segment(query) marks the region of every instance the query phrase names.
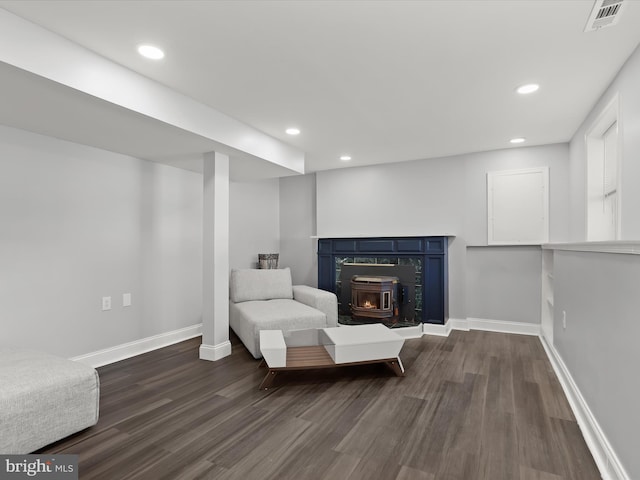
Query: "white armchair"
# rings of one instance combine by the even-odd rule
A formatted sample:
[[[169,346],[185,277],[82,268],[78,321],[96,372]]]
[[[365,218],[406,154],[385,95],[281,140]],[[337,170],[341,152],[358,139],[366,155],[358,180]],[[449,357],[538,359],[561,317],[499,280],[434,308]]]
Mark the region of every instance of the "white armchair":
[[[307,286],[293,286],[290,269],[232,269],[230,280],[230,326],[255,358],[260,358],[260,330],[281,330],[285,333],[292,330],[311,328],[337,327],[337,297],[333,293]]]

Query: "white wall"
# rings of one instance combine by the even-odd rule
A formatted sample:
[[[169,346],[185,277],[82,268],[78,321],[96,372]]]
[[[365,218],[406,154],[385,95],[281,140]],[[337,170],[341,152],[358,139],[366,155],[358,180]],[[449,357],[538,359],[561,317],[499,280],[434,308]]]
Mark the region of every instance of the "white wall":
[[[317,231],[319,237],[352,236],[404,236],[427,234],[435,235],[460,232],[463,226],[465,201],[464,162],[457,158],[440,159],[409,162],[317,172]]]
[[[541,313],[541,263],[540,248],[535,246],[516,246],[512,247],[471,247],[467,249],[466,282],[466,317],[474,318],[529,323],[540,323]]]
[[[317,177],[317,228],[319,236],[354,235],[382,236],[451,233],[463,238],[469,245],[487,245],[487,201],[486,178],[487,172],[548,166],[550,171],[550,241],[555,242],[566,240],[568,236],[568,144],[557,144],[534,147],[515,148],[436,159],[318,172]]]
[[[202,175],[192,172],[5,127],[0,127],[0,323],[2,330],[0,345],[27,346],[70,357],[78,356],[200,323],[202,302]],[[273,179],[260,182],[230,184],[230,267],[255,269],[258,253],[279,252],[279,180]],[[102,296],[112,296],[113,309],[101,312]],[[132,293],[132,307],[122,308],[122,293]]]
[[[640,333],[637,319],[640,308],[637,286],[640,282],[640,257],[633,255],[554,251],[554,347],[567,366],[579,389],[631,478],[640,478],[640,460],[637,454],[637,435],[640,430],[640,422],[636,406],[640,390],[635,380],[640,357],[635,342]],[[621,137],[620,153],[622,182],[620,193],[622,206],[621,232],[623,240],[640,240],[640,160],[640,66],[640,49],[636,49],[575,134],[570,144],[570,241],[586,241],[586,160],[585,133],[612,98],[618,93],[620,102],[619,133]],[[558,320],[563,310],[567,315],[567,329],[563,330]]]
[[[549,234],[551,242],[559,242],[568,240],[568,199],[569,195],[568,158],[568,144],[559,144],[528,148],[508,149],[494,152],[483,152],[467,156],[466,162],[465,215],[464,235],[469,247],[466,252],[466,262],[464,266],[464,273],[466,280],[466,317],[529,323],[540,323],[541,266],[542,261],[540,247],[487,247],[487,227],[486,174],[490,171],[517,170],[543,166],[549,166],[549,187],[550,203]]]
[[[2,326],[0,344],[35,348],[71,357],[200,323],[202,267],[202,176],[195,173],[0,126],[0,322]],[[101,312],[102,296],[112,296],[113,310]],[[132,293],[132,307],[122,308],[122,293]]]
[[[281,266],[291,268],[293,283],[313,286],[317,286],[317,240],[311,237],[316,234],[316,192],[315,188],[316,180],[315,173],[302,176],[280,178],[280,228]]]
[[[640,458],[637,454],[640,423],[637,406],[640,395],[640,384],[637,380],[640,354],[637,344],[640,334],[638,285],[640,285],[640,255],[554,251],[554,317],[559,320],[566,311],[566,331],[557,320],[554,329],[554,344],[596,419],[631,479],[640,478]]]
[[[544,166],[549,166],[549,203],[550,215],[549,236],[550,242],[559,242],[568,240],[568,219],[569,177],[568,162],[569,150],[567,144],[556,144],[535,147],[507,149],[497,151],[476,153],[465,156],[465,199],[464,213],[465,217],[464,234],[469,245],[487,245],[487,205],[486,172],[525,169]]]
[[[230,268],[257,268],[258,253],[279,253],[280,247],[279,240],[280,236],[279,213],[279,183],[277,178],[263,181],[243,183],[235,182],[230,182]]]
[[[451,318],[475,317],[518,322],[540,323],[540,276],[541,254],[539,247],[525,249],[517,247],[487,247],[487,207],[486,172],[547,166],[550,172],[550,238],[555,242],[566,240],[568,235],[568,146],[563,144],[527,147],[469,154],[452,157],[329,171],[317,173],[317,236],[400,236],[453,234],[449,248],[449,314]],[[527,278],[523,282],[509,285],[512,295],[502,295],[499,291],[501,266],[498,260],[500,252],[508,256],[512,270]],[[475,279],[494,279],[494,285],[484,288],[495,292],[494,297],[481,300],[477,293]],[[520,311],[521,301],[535,308],[524,316]],[[467,260],[468,248],[473,248],[472,258]],[[488,308],[489,303],[498,306],[496,310]]]
[[[621,183],[620,193],[621,201],[621,240],[633,240],[640,239],[640,216],[638,210],[640,203],[640,189],[637,182],[640,176],[640,107],[640,46],[629,58],[612,83],[603,94],[572,139],[570,145],[570,171],[571,185],[570,206],[571,210],[570,241],[586,241],[586,168],[587,164],[585,134],[609,102],[618,94],[620,103],[619,118],[619,130],[621,137],[620,161]]]

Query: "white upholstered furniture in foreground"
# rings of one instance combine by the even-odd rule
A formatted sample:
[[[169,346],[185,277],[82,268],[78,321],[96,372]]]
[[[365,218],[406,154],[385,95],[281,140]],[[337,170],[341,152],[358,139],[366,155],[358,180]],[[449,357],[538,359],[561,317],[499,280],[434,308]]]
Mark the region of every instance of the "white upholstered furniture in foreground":
[[[0,347],[0,454],[27,454],[93,425],[98,422],[99,400],[99,379],[96,370],[83,364],[38,351]]]
[[[260,330],[280,330],[284,332],[298,329],[332,327],[337,326],[337,298],[335,294],[307,286],[293,286],[289,267],[282,269],[232,269],[230,279],[230,326],[255,358],[261,358],[260,343]]]

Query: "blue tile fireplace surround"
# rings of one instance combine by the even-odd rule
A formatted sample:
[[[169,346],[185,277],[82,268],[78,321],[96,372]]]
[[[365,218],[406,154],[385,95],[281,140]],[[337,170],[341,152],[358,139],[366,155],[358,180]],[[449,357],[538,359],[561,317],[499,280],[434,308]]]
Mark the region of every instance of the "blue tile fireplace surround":
[[[318,288],[337,293],[339,305],[339,323],[346,324],[381,322],[391,327],[417,326],[421,323],[444,324],[447,316],[448,293],[447,254],[448,245],[446,236],[427,237],[326,238],[318,239]],[[353,308],[352,302],[359,302],[359,298],[374,299],[374,306],[367,300],[365,306],[377,309],[370,319],[360,317],[358,312],[367,312],[366,308]],[[394,284],[393,293],[380,293],[380,305],[377,305],[378,294],[367,293],[371,287]],[[385,316],[381,309],[383,303],[392,305],[387,319],[375,318]],[[364,285],[365,294],[355,293],[361,280]],[[393,295],[393,301],[383,300],[382,295]]]

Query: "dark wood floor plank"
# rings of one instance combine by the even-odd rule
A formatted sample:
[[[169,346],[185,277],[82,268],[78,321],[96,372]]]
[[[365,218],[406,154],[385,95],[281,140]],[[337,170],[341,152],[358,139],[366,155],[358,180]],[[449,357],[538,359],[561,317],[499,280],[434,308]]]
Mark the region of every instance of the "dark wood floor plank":
[[[144,470],[168,455],[169,453],[154,445],[135,442],[128,438],[117,445],[109,449],[109,454],[95,455],[92,462],[84,462],[83,456],[81,461],[82,467],[79,466],[80,478],[89,480],[96,479],[119,478],[117,479],[138,478],[144,478],[143,473]]]
[[[272,472],[270,477],[274,480],[320,480],[324,478],[327,470],[332,469],[335,464],[340,461],[341,454],[332,448],[343,435],[328,429],[324,425],[313,424],[298,436],[297,440],[288,452],[286,457]]]
[[[521,374],[523,365],[521,360],[517,360],[514,370],[514,376],[522,375],[514,380],[514,399],[516,411],[515,419],[519,451],[520,464],[534,469],[556,474],[562,474],[562,464],[554,452],[549,419],[546,415],[543,398],[538,384],[528,381],[523,381],[524,375]]]
[[[436,480],[435,476],[426,472],[410,468],[411,467],[401,466],[400,470],[395,480]]]
[[[321,480],[334,480],[344,478],[349,478],[357,467],[360,461],[359,458],[343,454],[339,454],[336,460],[332,464],[321,476]]]
[[[490,363],[489,377],[487,379],[487,383],[481,431],[479,439],[480,443],[478,454],[477,480],[502,480],[517,479],[519,474],[518,454],[515,424],[513,418],[513,399],[510,362],[504,358],[492,357]]]
[[[546,401],[544,407],[548,416],[572,421],[576,421],[571,409],[569,403],[563,393],[562,388],[548,360],[544,359],[533,360],[532,365],[534,373],[534,381],[539,385],[542,394]]]
[[[600,478],[595,462],[584,441],[579,427],[575,421],[571,421],[555,418],[550,418],[550,422],[553,440],[552,447],[556,457],[563,467],[564,478],[574,480],[599,480]],[[571,458],[572,462],[563,462],[567,458]]]
[[[328,480],[595,480],[600,476],[538,338],[473,331],[453,331],[449,337],[427,336],[406,341],[401,353],[407,377],[397,377],[383,365],[369,365],[278,373],[273,389],[262,393],[257,387],[266,373],[233,335],[232,355],[214,363],[198,360],[200,339],[196,338],[101,368],[101,418],[96,426],[42,449],[40,453],[66,453],[79,455],[80,479],[105,479]]]
[[[564,478],[560,476],[537,470],[527,467],[521,466],[520,471],[520,480],[560,480]]]
[[[442,456],[439,468],[434,477],[439,480],[456,480],[479,479],[478,470],[478,461],[475,455],[457,451],[445,451]]]
[[[290,418],[289,420],[276,426],[271,426],[267,429],[258,446],[254,442],[252,450],[238,448],[243,444],[236,443],[221,451],[210,456],[210,459],[229,468],[228,474],[220,478],[225,479],[245,478],[266,479],[277,478],[276,471],[287,462],[300,438],[309,427],[308,423],[296,418]],[[241,441],[247,440],[251,435],[247,431],[247,435],[243,436]],[[258,434],[262,433],[257,431],[252,433]]]
[[[478,459],[478,473],[476,477],[479,480],[504,480],[517,479],[519,475],[518,443],[513,415],[507,413],[503,415],[485,419]]]
[[[400,467],[397,463],[383,460],[384,459],[362,459],[348,477],[342,477],[346,480],[353,480],[394,479],[399,475]]]

